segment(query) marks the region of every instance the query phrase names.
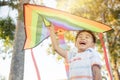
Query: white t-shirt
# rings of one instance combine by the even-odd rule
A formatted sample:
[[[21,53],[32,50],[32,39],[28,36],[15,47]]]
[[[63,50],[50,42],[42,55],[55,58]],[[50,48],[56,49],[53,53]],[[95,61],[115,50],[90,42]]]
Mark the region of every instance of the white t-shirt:
[[[90,48],[85,51],[81,53],[77,53],[77,51],[73,50],[72,50],[68,52],[68,56],[69,70],[69,80],[93,80],[92,73],[92,65],[96,64],[100,66],[101,66],[101,59],[98,52],[91,48]]]

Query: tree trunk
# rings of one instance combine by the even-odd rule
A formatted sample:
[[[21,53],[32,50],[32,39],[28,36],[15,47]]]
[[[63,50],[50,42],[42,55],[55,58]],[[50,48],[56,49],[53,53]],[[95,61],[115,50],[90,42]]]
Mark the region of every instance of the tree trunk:
[[[113,63],[113,68],[114,70],[113,69],[114,80],[120,80],[120,75],[118,71],[118,66],[116,61],[115,60],[111,61],[113,62],[112,65]]]
[[[0,6],[5,6],[9,4],[9,1],[7,1],[1,0],[3,1],[0,0]]]
[[[25,37],[24,28],[23,23],[24,22],[20,20],[19,19],[17,24],[18,26],[16,28],[16,33],[15,40],[14,51],[12,56],[11,67],[10,73],[9,80],[23,80],[24,66],[24,52],[23,48]]]
[[[120,80],[120,76],[117,68],[116,70],[115,68],[114,73],[114,80]]]
[[[15,36],[14,48],[13,46],[14,51],[12,55],[11,67],[10,71],[9,80],[23,80],[24,72],[24,52],[23,48],[25,39],[25,33],[24,28],[23,17],[22,19],[23,15],[21,15],[23,12],[23,5],[24,3],[28,3],[30,1],[28,0],[20,0],[20,5],[18,9],[18,17],[16,29]]]

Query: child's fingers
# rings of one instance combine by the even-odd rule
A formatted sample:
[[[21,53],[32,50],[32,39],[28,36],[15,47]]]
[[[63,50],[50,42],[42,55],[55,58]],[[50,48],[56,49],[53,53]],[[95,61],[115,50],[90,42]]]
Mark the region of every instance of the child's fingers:
[[[51,27],[51,22],[44,18],[43,20],[46,27]]]
[[[48,28],[47,26],[48,29],[54,31],[54,27],[52,23]]]

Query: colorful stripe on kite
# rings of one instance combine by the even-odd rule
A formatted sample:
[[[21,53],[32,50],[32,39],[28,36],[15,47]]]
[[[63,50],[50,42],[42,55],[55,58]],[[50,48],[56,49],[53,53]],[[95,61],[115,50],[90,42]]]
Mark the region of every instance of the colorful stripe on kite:
[[[69,13],[54,9],[43,6],[39,6],[28,4],[24,4],[24,20],[26,35],[26,40],[25,44],[24,49],[32,48],[38,45],[39,44],[45,39],[49,36],[49,33],[44,23],[45,23],[44,20],[45,19],[51,22],[55,27],[59,26],[59,28],[61,28],[65,30],[80,30],[85,29],[90,30],[96,32],[104,32],[110,30],[111,28],[106,25],[100,23],[87,19],[80,17],[70,14]]]

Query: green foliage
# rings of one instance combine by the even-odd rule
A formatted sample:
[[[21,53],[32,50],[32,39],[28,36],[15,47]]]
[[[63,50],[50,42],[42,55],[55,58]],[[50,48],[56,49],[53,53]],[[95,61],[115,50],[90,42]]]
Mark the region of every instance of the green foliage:
[[[119,12],[120,14],[120,9],[118,10],[112,10],[111,8],[111,13],[112,13],[115,19],[120,19],[120,15]]]
[[[10,17],[8,17],[4,19],[0,18],[0,39],[4,39],[2,40],[6,43],[4,44],[7,45],[10,43],[12,43],[10,42],[14,40],[15,26],[14,22],[13,21]]]
[[[18,9],[19,0],[10,0],[9,2],[9,6],[13,9]]]
[[[0,6],[6,6],[7,5],[13,9],[17,9],[18,8],[19,0],[0,0]]]

